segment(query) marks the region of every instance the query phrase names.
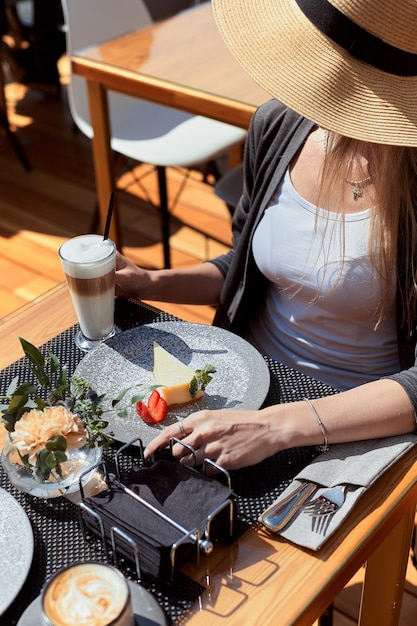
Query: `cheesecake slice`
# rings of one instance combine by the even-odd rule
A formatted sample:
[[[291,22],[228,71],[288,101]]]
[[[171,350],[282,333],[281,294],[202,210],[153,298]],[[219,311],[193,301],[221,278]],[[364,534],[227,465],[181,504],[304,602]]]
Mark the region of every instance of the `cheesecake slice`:
[[[168,407],[187,405],[199,401],[204,395],[203,390],[198,390],[194,396],[190,393],[190,383],[195,376],[195,372],[164,349],[158,343],[154,342],[154,355],[153,376],[155,383],[162,386],[158,390],[161,397],[165,399]]]

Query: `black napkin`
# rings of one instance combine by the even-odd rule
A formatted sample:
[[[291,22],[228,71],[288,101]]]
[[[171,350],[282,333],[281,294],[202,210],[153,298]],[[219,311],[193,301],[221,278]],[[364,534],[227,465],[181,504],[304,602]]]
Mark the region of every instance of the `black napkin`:
[[[205,530],[208,517],[214,512],[227,500],[231,498],[231,490],[217,479],[208,477],[170,458],[158,460],[152,466],[132,469],[122,484],[188,531],[198,529],[201,536]],[[183,533],[116,485],[100,493],[85,499],[85,503],[101,516],[106,536],[109,541],[111,527],[115,526],[131,537],[139,547],[139,561],[142,574],[157,579],[168,579],[172,573],[171,552],[172,545],[185,537]],[[210,528],[210,541],[227,540],[230,535],[230,511],[228,507],[215,516]],[[194,557],[197,552],[196,543],[188,537],[175,551],[175,568],[179,567],[187,560]],[[128,542],[118,535],[117,544],[120,554],[132,561],[132,549]],[[86,519],[89,528],[96,531],[95,524]]]

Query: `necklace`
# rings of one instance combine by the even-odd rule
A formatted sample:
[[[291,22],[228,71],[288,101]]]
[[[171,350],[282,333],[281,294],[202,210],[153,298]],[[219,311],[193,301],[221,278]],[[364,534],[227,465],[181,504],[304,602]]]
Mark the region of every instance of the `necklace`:
[[[345,180],[346,183],[353,186],[353,190],[352,190],[354,202],[358,200],[358,199],[363,197],[363,188],[370,184],[372,181],[372,175],[370,175],[365,178],[361,180],[356,181],[348,179]],[[328,147],[329,131],[324,130],[324,134],[321,139],[322,144],[323,142],[324,152],[327,157]]]
[[[369,176],[361,180],[357,181],[346,179],[346,183],[347,183],[353,186],[353,190],[352,191],[354,200],[357,201],[358,199],[363,197],[363,187],[366,186],[372,182],[372,177],[370,174]]]

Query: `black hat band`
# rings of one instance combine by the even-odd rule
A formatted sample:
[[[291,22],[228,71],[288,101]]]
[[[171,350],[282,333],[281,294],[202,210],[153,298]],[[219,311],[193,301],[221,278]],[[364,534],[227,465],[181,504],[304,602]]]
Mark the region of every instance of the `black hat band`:
[[[400,76],[417,76],[417,54],[411,53],[398,48],[387,43],[378,37],[373,35],[347,17],[327,0],[295,0],[300,9],[311,22],[324,34],[355,58],[385,72]]]

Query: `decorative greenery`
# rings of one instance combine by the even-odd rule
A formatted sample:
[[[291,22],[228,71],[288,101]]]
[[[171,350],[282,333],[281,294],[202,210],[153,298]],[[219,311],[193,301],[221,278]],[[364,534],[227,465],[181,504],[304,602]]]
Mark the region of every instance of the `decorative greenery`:
[[[67,460],[66,449],[87,445],[92,448],[97,445],[107,449],[113,441],[113,433],[106,430],[109,424],[103,416],[103,403],[105,395],[98,395],[89,382],[75,375],[68,377],[68,369],[66,365],[61,365],[58,357],[50,351],[46,357],[34,346],[23,338],[19,339],[28,361],[25,367],[31,371],[38,383],[24,382],[19,384],[19,375],[12,380],[4,396],[0,396],[0,400],[6,400],[7,404],[0,404],[1,418],[15,445],[23,465],[31,469],[35,477],[39,482],[47,480],[51,474],[59,478],[61,474],[61,464]],[[147,387],[131,398],[131,405],[145,397],[154,387]],[[124,399],[130,389],[125,389],[111,402],[112,410]],[[122,417],[128,416],[128,411],[126,407],[117,414]]]
[[[193,398],[196,396],[197,392],[201,390],[204,391],[206,387],[212,379],[211,374],[216,373],[216,369],[214,366],[207,364],[201,369],[197,369],[194,376],[190,382],[189,389],[190,393]]]

